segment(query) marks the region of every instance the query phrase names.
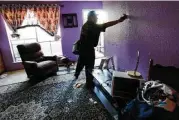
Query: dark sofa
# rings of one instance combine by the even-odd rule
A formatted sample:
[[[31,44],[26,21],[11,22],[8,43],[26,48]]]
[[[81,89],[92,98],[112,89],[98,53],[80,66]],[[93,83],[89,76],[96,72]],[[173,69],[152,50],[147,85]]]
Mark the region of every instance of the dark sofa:
[[[22,64],[23,64],[28,77],[28,78],[37,77],[41,77],[39,78],[45,77],[50,74],[55,73],[58,71],[57,56],[44,56],[43,52],[41,51],[41,47],[39,43],[30,43],[32,44],[28,44],[18,45],[17,48],[19,52],[20,56],[22,60]]]

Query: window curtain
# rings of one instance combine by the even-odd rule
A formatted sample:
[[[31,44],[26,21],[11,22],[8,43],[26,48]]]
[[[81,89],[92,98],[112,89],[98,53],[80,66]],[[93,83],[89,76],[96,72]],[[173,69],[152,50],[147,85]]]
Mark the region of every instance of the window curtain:
[[[39,22],[41,27],[42,27],[50,33],[54,35],[56,33],[57,33],[58,28],[59,24],[59,11],[60,13],[59,8],[59,6],[55,4],[56,5],[52,4],[48,4],[46,5],[35,5],[31,7],[30,11],[33,11]]]
[[[19,27],[20,27],[24,19],[27,12],[27,7],[23,5],[19,5],[12,4],[8,5],[3,5],[1,6],[1,10],[0,10],[2,15],[6,21],[11,27],[14,31]]]
[[[13,29],[15,31],[20,28],[30,26],[38,26],[45,30],[48,33],[53,36],[56,34],[58,29],[60,16],[59,17],[60,8],[59,10],[59,5],[55,4],[50,4],[32,5],[17,5],[11,4],[13,5],[2,5],[1,8],[1,12],[3,16],[7,22]],[[28,24],[21,26],[25,18],[27,22],[29,20]],[[33,20],[38,20],[36,21],[30,22],[33,18],[37,18]],[[32,14],[26,14],[28,13],[28,9],[30,13],[34,13]]]

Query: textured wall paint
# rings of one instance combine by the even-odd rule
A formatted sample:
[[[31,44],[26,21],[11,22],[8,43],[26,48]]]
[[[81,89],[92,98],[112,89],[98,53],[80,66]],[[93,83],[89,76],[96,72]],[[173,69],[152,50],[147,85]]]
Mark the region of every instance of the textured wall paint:
[[[81,1],[77,2],[73,1],[75,2],[60,2],[60,5],[61,4],[65,6],[62,8],[61,9],[61,14],[66,13],[77,13],[78,19],[78,25],[80,25],[76,28],[63,28],[62,19],[61,20],[61,24],[62,42],[62,47],[64,55],[72,59],[76,59],[75,55],[73,55],[71,51],[72,51],[72,44],[78,39],[79,39],[80,32],[80,28],[81,28],[83,22],[82,21],[82,9],[101,9],[102,7],[102,2],[85,2]],[[21,69],[24,67],[20,64],[22,63],[11,63],[13,62],[11,53],[9,43],[7,36],[7,35],[4,24],[1,18],[0,19],[0,27],[1,25],[0,32],[0,47],[2,51],[5,63],[6,70],[9,71],[14,70]],[[15,3],[13,2],[4,2],[4,4],[7,3]],[[43,2],[33,2],[36,3],[45,3]],[[24,2],[30,4],[32,3],[26,2]],[[44,2],[47,3],[52,3],[50,2]],[[23,2],[19,2],[17,3],[21,3]],[[59,2],[57,2],[55,3],[59,3]]]
[[[103,7],[108,13],[108,20],[112,20],[116,19],[124,13],[128,13],[132,18],[124,22],[113,27],[107,29],[105,36],[105,53],[108,55],[114,55],[115,63],[118,69],[125,69],[130,70],[135,68],[136,60],[137,50],[140,50],[141,56],[140,62],[138,70],[146,79],[148,70],[148,63],[150,58],[154,59],[154,62],[164,65],[171,65],[179,67],[179,48],[178,50],[179,42],[179,14],[178,16],[179,10],[179,2],[151,2],[153,1],[147,2],[124,2],[120,1],[118,2],[104,2]]]

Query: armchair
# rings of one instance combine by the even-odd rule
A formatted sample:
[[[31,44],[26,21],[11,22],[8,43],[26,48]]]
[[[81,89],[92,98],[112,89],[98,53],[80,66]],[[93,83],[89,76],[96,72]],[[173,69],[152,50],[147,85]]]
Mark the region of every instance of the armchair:
[[[17,48],[19,52],[20,56],[22,60],[22,63],[25,69],[26,73],[28,77],[28,78],[35,77],[44,77],[48,75],[48,74],[55,73],[58,71],[57,56],[44,56],[43,52],[41,51],[41,47],[39,43],[30,43],[32,44],[28,44],[18,45]]]

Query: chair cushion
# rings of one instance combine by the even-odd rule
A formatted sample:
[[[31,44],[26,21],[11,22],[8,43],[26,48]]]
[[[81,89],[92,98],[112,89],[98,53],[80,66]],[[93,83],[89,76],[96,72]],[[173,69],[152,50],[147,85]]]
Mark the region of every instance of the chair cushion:
[[[49,60],[45,61],[42,61],[38,63],[37,62],[37,67],[41,69],[46,69],[56,66],[56,62],[54,61]]]

